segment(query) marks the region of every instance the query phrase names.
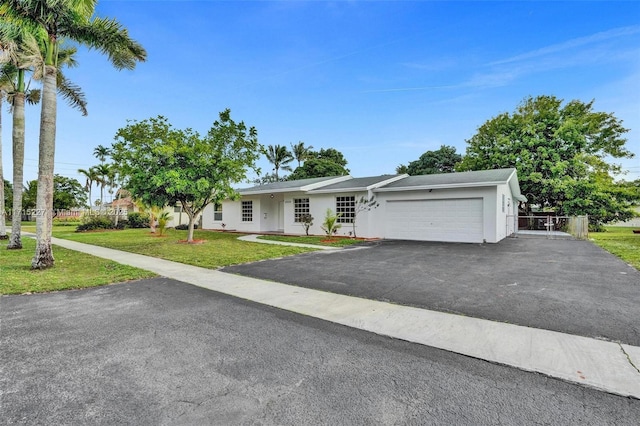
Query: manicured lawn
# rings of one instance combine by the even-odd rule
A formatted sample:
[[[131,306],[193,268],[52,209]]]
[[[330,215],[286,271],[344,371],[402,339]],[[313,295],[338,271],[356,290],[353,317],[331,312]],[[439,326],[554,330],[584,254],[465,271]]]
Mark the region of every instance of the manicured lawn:
[[[270,235],[264,235],[257,238],[262,239],[277,241],[319,245],[341,247],[363,242],[363,240],[348,238],[335,237],[330,239],[324,236],[292,236]]]
[[[617,256],[627,263],[640,270],[640,234],[634,234],[631,227],[620,227],[608,226],[606,232],[593,232],[589,233],[589,238],[597,245]]]
[[[230,265],[286,256],[308,252],[315,249],[244,242],[237,239],[242,234],[195,230],[194,239],[203,240],[203,244],[191,244],[181,243],[180,240],[185,240],[187,236],[187,231],[167,230],[166,235],[161,237],[150,233],[148,229],[131,229],[115,231],[76,233],[71,229],[54,228],[54,237],[126,251],[165,259],[187,264],[209,268],[215,268]]]
[[[44,271],[35,271],[30,268],[32,258],[35,251],[35,240],[23,236],[22,241],[24,249],[20,250],[6,250],[7,240],[0,240],[0,294],[18,294],[38,292],[44,292],[92,287],[138,279],[154,277],[154,273],[123,265],[110,261],[54,246],[55,267]]]

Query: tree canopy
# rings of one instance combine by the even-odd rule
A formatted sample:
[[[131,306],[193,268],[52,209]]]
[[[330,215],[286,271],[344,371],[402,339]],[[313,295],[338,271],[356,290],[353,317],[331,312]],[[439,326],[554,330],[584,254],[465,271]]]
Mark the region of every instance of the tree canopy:
[[[461,161],[462,156],[456,152],[456,148],[452,146],[442,145],[438,150],[428,151],[421,155],[418,160],[412,161],[406,166],[401,165],[395,170],[399,173],[406,173],[410,175],[422,175],[444,173],[451,173],[455,171],[456,164]]]
[[[350,170],[346,168],[347,162],[342,153],[333,148],[321,149],[319,151],[309,151],[303,164],[295,169],[287,178],[289,180],[294,180],[319,177],[336,176],[348,175]]]
[[[614,182],[613,175],[621,171],[619,166],[609,162],[610,158],[631,158],[635,155],[626,149],[624,135],[628,131],[612,113],[597,112],[593,110],[594,101],[586,103],[574,100],[563,105],[563,101],[553,96],[526,97],[513,114],[503,113],[487,121],[467,143],[466,155],[457,167],[458,171],[516,167],[522,192],[529,199],[529,203],[554,210],[560,214],[577,215],[588,214],[593,222],[605,223],[614,220],[624,220],[633,216],[631,205],[637,199],[632,191]]]
[[[203,136],[191,129],[181,130],[173,128],[165,117],[160,116],[139,122],[133,122],[118,130],[112,152],[112,159],[124,182],[125,187],[133,197],[150,206],[161,206],[180,204],[189,217],[189,230],[188,241],[192,242],[194,221],[208,203],[220,203],[224,199],[238,197],[232,184],[246,180],[248,168],[257,171],[256,162],[261,152],[255,127],[248,128],[243,122],[235,123],[228,108],[221,113],[207,134]]]

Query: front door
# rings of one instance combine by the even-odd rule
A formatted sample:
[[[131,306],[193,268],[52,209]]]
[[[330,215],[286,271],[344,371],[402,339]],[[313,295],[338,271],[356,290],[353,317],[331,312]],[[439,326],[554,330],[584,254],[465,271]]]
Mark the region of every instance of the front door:
[[[278,206],[278,231],[284,231],[284,201],[279,201]]]

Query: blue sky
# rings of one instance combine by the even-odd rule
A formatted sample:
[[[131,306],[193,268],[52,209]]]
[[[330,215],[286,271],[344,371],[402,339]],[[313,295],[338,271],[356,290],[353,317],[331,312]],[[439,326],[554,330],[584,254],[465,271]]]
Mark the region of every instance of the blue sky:
[[[553,95],[563,99],[595,100],[595,111],[613,112],[629,129],[627,148],[640,157],[640,2],[594,2],[332,1],[99,1],[98,14],[118,19],[148,51],[148,60],[133,71],[117,71],[97,52],[80,51],[78,68],[66,71],[68,77],[83,88],[88,98],[89,117],[83,117],[60,100],[58,118],[56,173],[80,179],[76,171],[98,163],[91,153],[98,144],[110,145],[117,129],[126,125],[128,119],[140,120],[164,114],[178,128],[190,127],[205,134],[221,110],[230,108],[234,119],[256,127],[262,145],[303,142],[317,149],[332,147],[343,152],[354,177],[395,172],[395,168],[445,144],[454,146],[463,154],[468,140],[486,120],[504,112],[512,112],[526,96]],[[27,136],[25,180],[36,179],[39,106],[27,108]],[[4,175],[11,181],[11,118],[4,108],[2,136]],[[640,158],[622,161],[630,179],[640,178]],[[264,173],[272,169],[265,159],[260,161]]]

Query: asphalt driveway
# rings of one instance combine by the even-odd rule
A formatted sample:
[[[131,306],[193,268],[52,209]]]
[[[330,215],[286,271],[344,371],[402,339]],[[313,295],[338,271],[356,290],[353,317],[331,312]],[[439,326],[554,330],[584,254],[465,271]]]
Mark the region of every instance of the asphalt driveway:
[[[498,321],[615,341],[640,346],[640,272],[588,241],[533,239],[507,239],[497,244],[465,244],[399,241],[383,241],[362,247],[330,252],[317,252],[280,259],[228,267],[222,271],[311,288]]]
[[[454,424],[458,425],[531,424],[602,425],[635,425],[640,414],[640,400],[612,395],[536,374],[398,340],[222,295],[205,289],[162,278],[77,291],[0,297],[0,424],[130,425],[319,425]]]

